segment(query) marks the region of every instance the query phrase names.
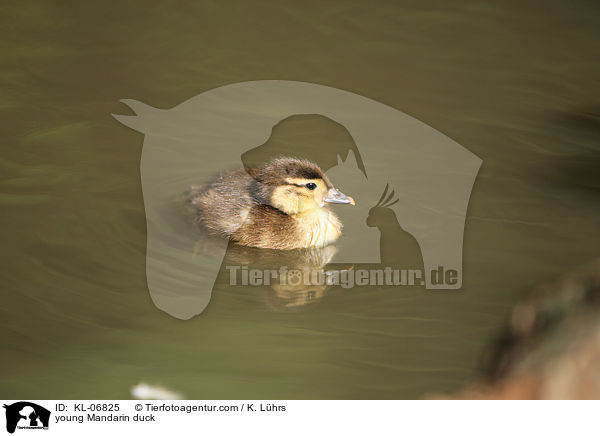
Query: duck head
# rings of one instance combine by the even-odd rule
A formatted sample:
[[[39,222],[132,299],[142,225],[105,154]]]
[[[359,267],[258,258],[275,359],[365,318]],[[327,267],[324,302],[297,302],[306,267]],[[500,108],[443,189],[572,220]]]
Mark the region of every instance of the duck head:
[[[260,168],[247,171],[254,178],[253,195],[257,200],[276,208],[287,214],[291,215],[321,208],[329,204],[355,204],[354,199],[337,190],[321,169],[315,163],[302,159],[285,157],[275,159]]]

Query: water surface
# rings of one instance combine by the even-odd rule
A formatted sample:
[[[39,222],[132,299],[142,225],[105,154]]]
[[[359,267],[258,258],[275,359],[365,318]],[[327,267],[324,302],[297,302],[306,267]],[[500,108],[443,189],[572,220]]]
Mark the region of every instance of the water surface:
[[[531,285],[597,256],[600,203],[600,140],[598,5],[588,0],[545,2],[464,2],[459,4],[378,1],[321,2],[315,3],[206,1],[186,4],[157,2],[92,5],[69,1],[56,5],[40,1],[6,4],[2,13],[2,139],[1,174],[2,276],[0,396],[7,398],[128,398],[130,386],[142,381],[164,385],[191,398],[416,398],[430,392],[450,392],[476,376],[481,354],[514,303]],[[434,292],[417,289],[331,288],[315,301],[294,310],[281,310],[270,288],[231,288],[221,279],[205,312],[188,322],[174,319],[152,305],[145,282],[145,221],[139,170],[143,136],[117,123],[109,114],[128,111],[117,101],[130,97],[166,109],[215,86],[256,79],[300,80],[345,89],[395,107],[441,131],[484,160],[470,202],[465,234],[463,290]],[[350,140],[331,122],[316,118],[289,120],[275,140],[282,148]]]

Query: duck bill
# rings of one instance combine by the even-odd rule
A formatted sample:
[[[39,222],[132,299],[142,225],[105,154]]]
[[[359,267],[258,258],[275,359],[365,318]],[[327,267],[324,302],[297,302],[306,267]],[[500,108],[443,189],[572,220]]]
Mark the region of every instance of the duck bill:
[[[327,195],[324,199],[325,203],[344,204],[348,204],[355,205],[355,200],[351,197],[346,195],[334,188],[330,188]]]

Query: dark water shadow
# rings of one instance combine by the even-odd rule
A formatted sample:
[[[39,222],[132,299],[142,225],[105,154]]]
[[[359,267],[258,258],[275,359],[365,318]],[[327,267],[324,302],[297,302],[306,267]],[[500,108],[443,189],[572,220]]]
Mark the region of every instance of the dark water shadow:
[[[600,105],[589,105],[574,111],[550,114],[549,117],[551,122],[560,133],[574,143],[572,155],[564,156],[559,159],[554,159],[548,167],[543,170],[545,178],[563,186],[577,189],[583,192],[597,196],[600,192]],[[585,147],[576,147],[580,142],[585,143]],[[590,147],[589,144],[595,144],[595,147]]]

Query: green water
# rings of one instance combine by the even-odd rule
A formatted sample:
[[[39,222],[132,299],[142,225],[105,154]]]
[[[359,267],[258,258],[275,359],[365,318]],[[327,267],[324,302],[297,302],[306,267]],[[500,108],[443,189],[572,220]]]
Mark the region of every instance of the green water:
[[[2,250],[0,325],[0,398],[129,398],[129,388],[140,381],[163,385],[191,398],[416,398],[432,392],[450,392],[477,376],[479,360],[488,343],[503,322],[512,304],[532,285],[598,255],[600,196],[600,40],[597,28],[600,6],[590,0],[537,2],[462,2],[458,4],[384,1],[310,2],[151,2],[88,4],[77,2],[8,2],[2,6],[1,70],[2,152],[0,163]],[[331,288],[317,301],[292,311],[274,310],[269,289],[218,286],[207,309],[192,321],[179,321],[158,310],[151,302],[145,280],[145,220],[139,169],[143,136],[115,122],[110,113],[128,113],[119,100],[130,97],[166,109],[215,86],[257,79],[299,80],[345,89],[395,107],[440,130],[484,160],[470,202],[465,234],[463,290],[455,291]],[[291,126],[290,135],[280,141],[306,141],[306,125]],[[313,119],[324,138],[338,138],[336,130]]]

